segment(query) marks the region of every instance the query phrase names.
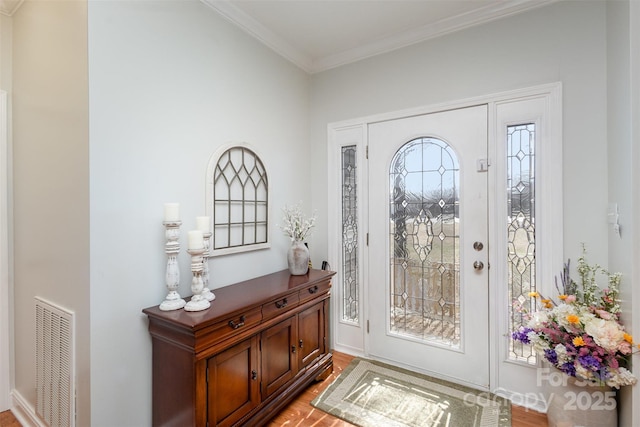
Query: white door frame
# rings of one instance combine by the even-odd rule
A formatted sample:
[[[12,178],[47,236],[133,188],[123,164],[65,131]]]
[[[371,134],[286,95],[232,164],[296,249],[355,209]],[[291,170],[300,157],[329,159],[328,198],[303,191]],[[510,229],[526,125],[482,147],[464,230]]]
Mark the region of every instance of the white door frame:
[[[540,235],[550,237],[536,241],[537,280],[540,285],[551,284],[556,273],[561,270],[563,261],[562,222],[562,184],[562,150],[562,83],[552,83],[538,86],[428,106],[364,117],[328,124],[328,201],[327,205],[328,259],[333,270],[338,271],[333,281],[330,345],[336,350],[355,355],[367,355],[367,338],[368,300],[367,287],[363,285],[368,282],[368,252],[364,225],[368,223],[366,191],[362,191],[363,179],[367,176],[366,147],[368,139],[367,128],[369,123],[485,104],[489,106],[489,162],[499,154],[496,149],[499,125],[497,111],[498,105],[534,98],[543,98],[545,107],[541,137],[544,141],[542,149],[536,153],[543,168],[538,174],[540,192],[544,194],[545,203],[536,213],[537,229]],[[357,322],[348,322],[341,319],[342,282],[341,211],[335,208],[341,206],[341,174],[340,147],[355,145],[358,151],[358,210],[359,283],[360,312]],[[490,326],[490,390],[497,390],[500,386],[500,370],[504,360],[502,349],[507,338],[502,332],[508,316],[505,294],[496,284],[504,281],[505,269],[491,268],[489,272],[490,292],[489,322]],[[500,184],[495,167],[489,167],[489,199],[495,198]],[[489,245],[489,259],[500,259],[505,250],[499,247],[507,241]],[[490,211],[490,236],[500,225]],[[500,390],[502,394],[512,397],[519,395],[517,390]],[[525,402],[535,407],[537,403]]]
[[[555,276],[563,269],[562,154],[561,134],[561,87],[556,90],[539,94],[531,94],[514,99],[495,102],[490,113],[490,123],[493,127],[491,138],[497,141],[506,141],[507,126],[534,122],[536,131],[535,146],[535,193],[535,212],[536,280],[537,290],[546,295],[554,294],[553,284]],[[494,326],[492,339],[494,355],[491,359],[494,366],[494,392],[510,399],[516,404],[529,407],[542,412],[546,411],[546,398],[540,393],[544,390],[537,375],[540,359],[536,366],[510,360],[507,357],[511,338],[503,335],[509,330],[508,312],[505,303],[509,303],[507,287],[492,286],[490,313],[496,313],[491,321]],[[490,229],[494,230],[491,234],[498,242],[490,247],[490,258],[497,260],[507,260],[507,231],[504,223],[499,222],[507,212],[507,199],[503,197],[507,174],[506,163],[496,161],[490,170],[489,199],[493,201],[489,205]],[[494,283],[508,283],[507,264],[495,261],[490,272],[490,280]],[[494,144],[490,157],[496,159],[506,159],[506,144]]]
[[[8,167],[9,163],[7,158],[8,124],[7,95],[6,91],[0,91],[0,412],[10,408],[11,374],[12,360],[10,354],[11,320],[10,313],[12,309],[10,305],[8,248]]]

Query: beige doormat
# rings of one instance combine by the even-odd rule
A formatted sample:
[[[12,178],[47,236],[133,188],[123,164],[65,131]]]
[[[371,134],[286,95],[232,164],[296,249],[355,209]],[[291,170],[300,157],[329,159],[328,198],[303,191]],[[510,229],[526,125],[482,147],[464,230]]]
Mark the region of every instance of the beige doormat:
[[[483,392],[374,361],[359,358],[355,358],[329,387],[311,402],[314,407],[361,427],[387,426],[396,427],[511,427],[511,406],[508,400],[487,392]]]

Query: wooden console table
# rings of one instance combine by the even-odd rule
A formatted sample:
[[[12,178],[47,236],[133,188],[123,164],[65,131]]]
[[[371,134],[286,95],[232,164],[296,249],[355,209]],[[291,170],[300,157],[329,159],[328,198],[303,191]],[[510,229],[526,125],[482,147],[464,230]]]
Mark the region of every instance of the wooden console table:
[[[331,278],[335,272],[312,269],[304,276],[292,276],[285,270],[214,290],[216,297],[209,309],[200,312],[174,311],[160,311],[158,305],[142,310],[148,317],[153,346],[153,426],[262,426],[314,381],[326,378],[333,370],[332,356],[327,340],[329,328],[329,305]]]

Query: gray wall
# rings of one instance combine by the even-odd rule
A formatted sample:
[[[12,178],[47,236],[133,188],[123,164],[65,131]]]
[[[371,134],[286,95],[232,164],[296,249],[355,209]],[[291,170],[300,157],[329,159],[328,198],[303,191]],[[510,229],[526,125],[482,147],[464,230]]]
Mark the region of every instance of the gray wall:
[[[587,245],[589,261],[623,273],[624,320],[631,328],[632,321],[630,313],[634,255],[631,238],[634,227],[632,180],[632,160],[629,59],[629,1],[563,1],[539,9],[486,24],[315,75],[312,80],[310,129],[313,156],[321,160],[313,166],[320,173],[326,170],[327,123],[531,86],[559,81],[563,84],[564,219],[564,248],[565,258],[578,259],[583,241]],[[607,202],[617,202],[620,208],[622,238],[618,238],[607,224]],[[323,179],[312,183],[313,203],[317,206],[325,205],[327,196]],[[628,388],[621,393],[624,403],[621,420],[631,426],[632,390]],[[640,18],[630,19],[638,26]]]
[[[91,377],[92,427],[143,426],[151,424],[151,344],[143,308],[159,304],[167,293],[165,285],[166,257],[164,251],[163,202],[180,202],[182,222],[182,251],[179,256],[182,296],[191,295],[190,260],[186,251],[188,230],[195,229],[195,216],[205,215],[205,176],[209,157],[220,147],[232,141],[250,143],[262,158],[270,178],[272,249],[215,258],[209,262],[214,288],[286,268],[287,239],[275,225],[281,221],[281,207],[301,201],[311,211],[309,194],[308,117],[308,75],[220,17],[217,13],[198,1],[127,1],[123,2],[89,2],[90,135],[91,225]],[[311,241],[312,256],[318,256]]]
[[[14,326],[15,389],[31,404],[35,406],[35,319],[34,297],[38,296],[76,312],[76,362],[78,373],[78,425],[89,425],[90,410],[89,351],[89,298],[90,292],[89,269],[89,148],[87,49],[87,12],[85,2],[28,2],[24,3],[13,17],[13,86],[12,90],[13,136]]]
[[[607,101],[606,11],[604,2],[577,2],[567,1],[506,18],[315,75],[312,82],[311,142],[313,156],[321,160],[313,166],[318,172],[326,170],[326,123],[375,114],[450,101],[559,81],[563,83],[564,228],[565,255],[574,259],[580,254],[582,241],[587,244],[592,261],[607,264],[606,210],[607,206]],[[323,206],[327,197],[323,179],[311,183],[314,205]]]
[[[633,305],[634,259],[637,259],[638,252],[634,252],[634,232],[637,239],[638,229],[636,223],[639,211],[634,211],[634,203],[638,202],[638,182],[634,181],[633,172],[634,159],[633,125],[640,121],[638,114],[632,114],[632,95],[638,97],[638,88],[633,87],[631,77],[632,73],[638,74],[639,70],[632,68],[631,52],[640,55],[637,50],[638,46],[631,47],[631,26],[640,24],[640,17],[632,15],[629,1],[613,1],[607,3],[607,66],[608,88],[607,108],[608,112],[608,199],[610,203],[617,203],[619,212],[620,235],[616,234],[612,226],[608,225],[609,246],[609,267],[611,271],[617,271],[623,274],[622,295],[622,319],[630,332],[635,330],[633,323],[640,315],[633,312]],[[640,401],[639,392],[635,388],[626,387],[619,393],[620,413],[620,425],[634,425],[631,415],[633,403]],[[639,135],[635,135],[637,148]]]

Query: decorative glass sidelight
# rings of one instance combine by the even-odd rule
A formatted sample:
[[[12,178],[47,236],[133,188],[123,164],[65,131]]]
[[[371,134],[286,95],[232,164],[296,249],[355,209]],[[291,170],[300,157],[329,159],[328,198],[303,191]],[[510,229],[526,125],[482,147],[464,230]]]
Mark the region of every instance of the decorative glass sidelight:
[[[525,323],[521,308],[525,308],[528,312],[535,311],[535,299],[530,296],[530,292],[536,292],[535,223],[535,124],[530,123],[517,125],[507,126],[507,216],[507,264],[509,301],[515,301],[510,310],[510,332],[516,330]],[[536,356],[529,345],[510,340],[509,359],[534,364],[536,363]]]
[[[342,280],[343,285],[342,320],[357,323],[359,318],[358,271],[358,245],[357,186],[356,145],[342,147],[341,155],[342,171],[342,250],[343,275]]]
[[[459,195],[459,161],[453,149],[445,142],[436,138],[422,137],[410,141],[399,149],[392,160],[389,171],[390,199],[389,211],[390,273],[390,326],[391,332],[458,349],[461,343],[460,308],[459,242],[460,238]]]

